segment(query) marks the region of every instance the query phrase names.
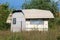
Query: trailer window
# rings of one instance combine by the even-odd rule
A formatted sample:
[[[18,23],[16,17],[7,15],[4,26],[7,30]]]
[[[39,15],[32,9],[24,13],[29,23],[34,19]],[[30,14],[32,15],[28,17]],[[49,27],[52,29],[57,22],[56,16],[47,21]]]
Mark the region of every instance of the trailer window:
[[[34,20],[30,20],[30,24],[39,25],[41,24],[42,25],[45,23],[43,22],[45,21],[36,19]]]
[[[16,24],[16,18],[13,18],[13,24]]]

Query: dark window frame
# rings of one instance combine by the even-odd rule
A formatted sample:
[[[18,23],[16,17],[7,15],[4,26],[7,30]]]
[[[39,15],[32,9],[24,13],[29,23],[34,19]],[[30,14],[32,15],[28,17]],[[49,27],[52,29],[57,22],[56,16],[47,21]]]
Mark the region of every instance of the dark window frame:
[[[13,18],[13,24],[16,24],[16,18]]]

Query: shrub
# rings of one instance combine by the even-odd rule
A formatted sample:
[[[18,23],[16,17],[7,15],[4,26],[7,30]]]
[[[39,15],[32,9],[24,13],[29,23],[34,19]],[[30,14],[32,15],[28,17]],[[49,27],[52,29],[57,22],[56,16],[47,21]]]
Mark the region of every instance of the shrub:
[[[6,21],[10,12],[10,10],[7,4],[1,4],[0,7],[0,30],[6,30],[10,28],[10,24],[7,24]]]
[[[0,23],[0,30],[6,30],[10,29],[10,24],[6,23],[2,23],[1,25]]]

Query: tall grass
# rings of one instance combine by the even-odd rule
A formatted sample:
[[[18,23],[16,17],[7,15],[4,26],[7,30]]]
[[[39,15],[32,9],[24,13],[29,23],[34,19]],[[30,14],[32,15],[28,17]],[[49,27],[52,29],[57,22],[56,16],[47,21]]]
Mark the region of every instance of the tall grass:
[[[31,31],[27,32],[27,31],[17,33],[13,33],[9,31],[0,31],[0,40],[57,40],[58,35],[59,36],[60,36],[60,32],[57,30],[50,30],[46,32],[44,31],[40,32],[42,31],[38,32],[40,31]],[[59,37],[59,38],[60,38],[60,37]]]

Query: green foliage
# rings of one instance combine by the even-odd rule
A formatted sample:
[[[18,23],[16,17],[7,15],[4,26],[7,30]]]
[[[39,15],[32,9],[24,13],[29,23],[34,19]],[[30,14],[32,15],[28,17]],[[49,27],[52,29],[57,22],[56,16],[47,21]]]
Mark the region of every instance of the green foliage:
[[[59,2],[55,2],[50,0],[31,0],[30,3],[25,2],[22,6],[23,9],[37,9],[50,10],[52,13],[53,11],[53,13],[56,17],[55,13],[57,12],[57,3]]]
[[[11,28],[7,25],[10,25],[6,23],[7,18],[10,12],[8,8],[8,5],[7,4],[3,4],[1,5],[0,6],[0,30],[4,30],[8,28],[8,27]]]
[[[55,29],[60,28],[60,17],[55,17],[57,18],[51,19],[49,21],[49,28],[50,28],[53,29],[51,28]]]
[[[55,29],[55,19],[50,19],[49,22],[49,28],[50,28],[53,29],[51,28]]]
[[[56,23],[59,27],[60,25],[60,18],[57,18]]]
[[[7,31],[0,31],[0,40],[57,40],[58,39],[59,40],[60,39],[59,32],[60,31],[54,30],[48,30],[50,31],[45,32],[47,31],[34,31],[24,32],[26,31],[18,33],[13,33],[9,31],[5,32]],[[56,35],[56,33],[57,33],[57,34]],[[58,35],[58,36],[57,37],[57,35]]]
[[[0,30],[9,30],[10,28],[10,24],[6,23],[2,23],[0,26]]]
[[[18,33],[16,33],[12,35],[8,38],[6,39],[11,40],[24,40],[24,38],[21,33],[21,35]]]

